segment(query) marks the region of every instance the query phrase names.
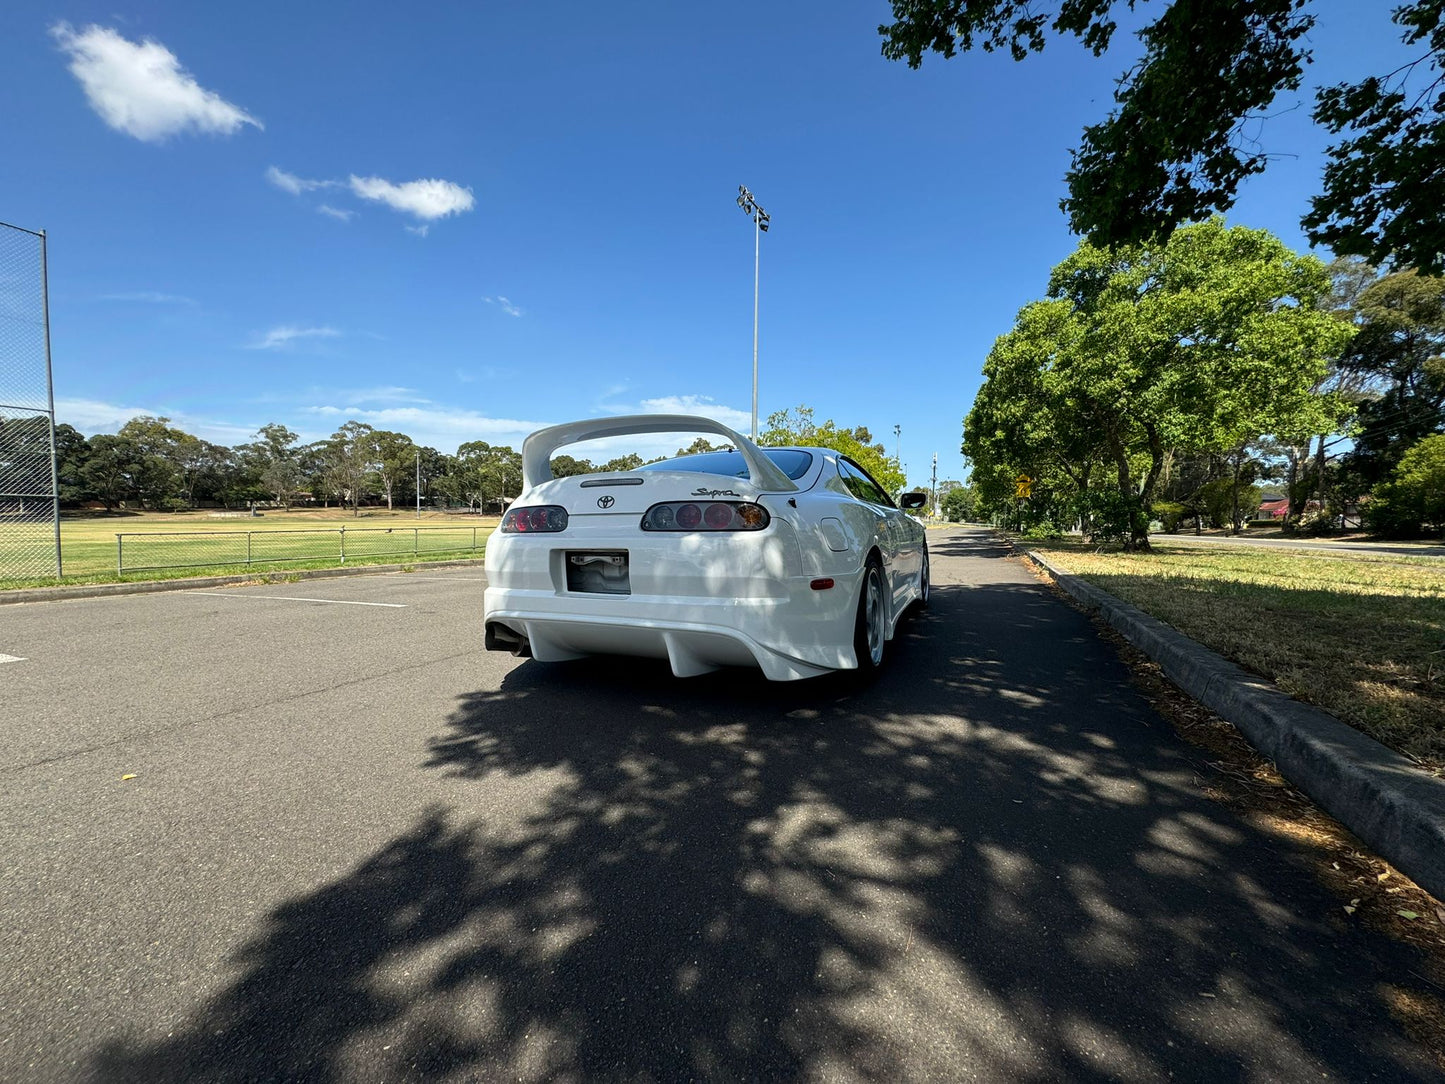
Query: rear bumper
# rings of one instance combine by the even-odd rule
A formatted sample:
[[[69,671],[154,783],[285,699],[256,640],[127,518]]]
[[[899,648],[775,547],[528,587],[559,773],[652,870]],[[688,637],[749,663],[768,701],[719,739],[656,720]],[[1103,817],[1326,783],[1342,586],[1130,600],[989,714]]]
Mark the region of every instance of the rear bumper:
[[[852,644],[857,584],[841,578],[831,590],[812,591],[807,579],[777,583],[774,598],[721,598],[584,595],[566,592],[487,587],[484,609],[488,646],[495,650],[517,650],[517,637],[524,638],[532,656],[543,661],[561,661],[600,653],[668,659],[675,676],[693,676],[727,666],[757,666],[770,680],[794,680],[857,666]]]

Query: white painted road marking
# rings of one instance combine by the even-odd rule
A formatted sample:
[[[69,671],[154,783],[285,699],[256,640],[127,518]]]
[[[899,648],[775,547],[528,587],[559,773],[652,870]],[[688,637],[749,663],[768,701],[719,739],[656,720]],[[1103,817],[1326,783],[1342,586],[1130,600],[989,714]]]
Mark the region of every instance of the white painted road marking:
[[[22,661],[27,661],[22,657],[11,656],[4,654],[0,654],[0,664],[11,663]]]
[[[353,605],[392,608],[406,608],[406,604],[387,603],[339,600],[286,596],[256,595],[244,595],[225,592],[198,592],[192,593],[217,597],[249,599],[266,599],[331,604]]]

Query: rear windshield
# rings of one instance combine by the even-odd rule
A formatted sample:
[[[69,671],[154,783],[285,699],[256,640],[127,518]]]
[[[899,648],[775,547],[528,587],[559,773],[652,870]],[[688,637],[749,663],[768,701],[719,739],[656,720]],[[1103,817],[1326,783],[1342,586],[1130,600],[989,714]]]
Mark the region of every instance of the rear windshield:
[[[696,454],[647,464],[637,469],[642,471],[655,470],[682,471],[713,474],[742,478],[748,477],[747,466],[741,454],[735,451]],[[812,462],[812,455],[807,452],[789,449],[765,449],[764,454],[792,480],[796,481],[806,474]]]

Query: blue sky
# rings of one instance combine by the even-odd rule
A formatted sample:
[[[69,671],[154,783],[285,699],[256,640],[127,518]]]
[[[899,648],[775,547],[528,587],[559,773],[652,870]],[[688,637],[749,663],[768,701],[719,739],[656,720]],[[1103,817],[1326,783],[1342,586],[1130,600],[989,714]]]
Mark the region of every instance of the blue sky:
[[[164,414],[198,436],[233,445],[271,421],[318,439],[353,417],[450,452],[467,439],[517,445],[534,426],[611,413],[673,409],[712,415],[746,432],[751,398],[753,227],[733,201],[745,183],[773,218],[762,248],[760,414],[804,403],[843,425],[866,425],[893,450],[895,423],[911,481],[926,481],[936,451],[940,478],[961,477],[960,433],[988,348],[1076,243],[1058,207],[1069,153],[1084,124],[1101,118],[1134,43],[1124,33],[1103,60],[1062,39],[1022,64],[982,53],[926,60],[920,72],[881,59],[875,27],[890,17],[887,2],[448,4],[408,9],[389,3],[6,3],[0,14],[0,220],[48,231],[57,416],[88,433],[113,430],[136,413]],[[1324,141],[1294,94],[1259,136],[1278,161],[1248,185],[1230,221],[1268,228],[1303,250],[1298,221],[1317,185]],[[1306,89],[1393,68],[1402,53],[1386,2],[1321,0]]]

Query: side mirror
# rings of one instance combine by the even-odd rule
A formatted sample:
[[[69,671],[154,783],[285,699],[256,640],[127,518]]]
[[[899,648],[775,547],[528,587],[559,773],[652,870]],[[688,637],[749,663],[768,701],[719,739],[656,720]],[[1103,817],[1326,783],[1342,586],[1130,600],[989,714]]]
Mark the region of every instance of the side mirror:
[[[910,511],[924,508],[928,502],[928,494],[920,492],[907,492],[900,495],[899,504],[902,509]]]

